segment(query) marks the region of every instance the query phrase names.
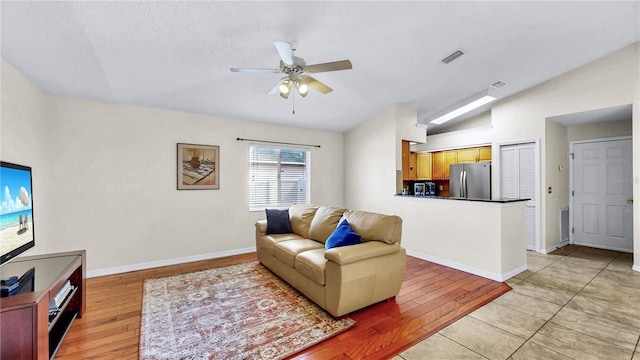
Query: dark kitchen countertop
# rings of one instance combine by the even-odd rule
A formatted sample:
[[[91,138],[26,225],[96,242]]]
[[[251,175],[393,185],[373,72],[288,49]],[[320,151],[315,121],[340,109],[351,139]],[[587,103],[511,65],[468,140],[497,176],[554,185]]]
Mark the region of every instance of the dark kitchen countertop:
[[[469,201],[477,202],[496,203],[510,203],[514,202],[527,201],[531,199],[490,199],[492,200],[486,199],[462,198],[458,197],[453,197],[431,196],[422,196],[406,195],[396,194],[395,197],[404,198],[426,199],[424,200],[433,199],[446,200]]]

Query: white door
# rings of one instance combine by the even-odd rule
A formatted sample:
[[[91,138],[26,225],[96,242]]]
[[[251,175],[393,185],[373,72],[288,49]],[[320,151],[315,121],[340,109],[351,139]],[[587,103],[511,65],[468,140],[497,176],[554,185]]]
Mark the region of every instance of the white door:
[[[628,139],[577,143],[573,143],[573,240],[575,244],[633,253],[632,216],[632,140]]]
[[[536,250],[536,194],[535,179],[536,175],[535,162],[535,143],[525,143],[527,144],[509,145],[500,146],[500,191],[501,197],[508,198],[526,198],[530,199],[526,205],[526,238],[528,250]]]

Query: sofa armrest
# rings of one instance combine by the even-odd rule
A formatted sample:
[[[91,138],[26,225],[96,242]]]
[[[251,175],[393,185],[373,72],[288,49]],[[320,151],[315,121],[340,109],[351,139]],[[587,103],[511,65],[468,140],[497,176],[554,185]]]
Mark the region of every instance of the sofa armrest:
[[[400,250],[400,246],[398,243],[390,244],[378,241],[369,241],[367,242],[349,246],[337,247],[325,251],[325,258],[340,265],[344,265],[376,257],[395,253]]]
[[[267,226],[267,220],[259,220],[255,222],[256,232],[262,235],[264,235],[266,234]]]

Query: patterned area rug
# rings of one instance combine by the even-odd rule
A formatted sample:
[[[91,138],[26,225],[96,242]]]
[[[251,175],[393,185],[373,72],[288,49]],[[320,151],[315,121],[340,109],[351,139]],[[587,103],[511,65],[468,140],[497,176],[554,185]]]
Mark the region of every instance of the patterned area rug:
[[[256,261],[241,264],[158,279],[145,280],[141,324],[140,359],[283,359],[331,337],[353,326],[356,322],[348,318],[335,319]]]

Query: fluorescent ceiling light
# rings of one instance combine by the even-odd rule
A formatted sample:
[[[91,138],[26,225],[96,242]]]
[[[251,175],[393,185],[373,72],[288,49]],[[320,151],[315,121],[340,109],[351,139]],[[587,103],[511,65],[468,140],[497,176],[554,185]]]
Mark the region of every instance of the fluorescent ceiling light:
[[[465,102],[466,104],[435,119],[429,122],[436,124],[441,124],[484,105],[494,101],[496,97],[489,95],[487,91],[480,94],[480,98],[475,97]]]

